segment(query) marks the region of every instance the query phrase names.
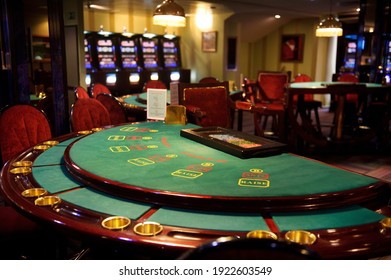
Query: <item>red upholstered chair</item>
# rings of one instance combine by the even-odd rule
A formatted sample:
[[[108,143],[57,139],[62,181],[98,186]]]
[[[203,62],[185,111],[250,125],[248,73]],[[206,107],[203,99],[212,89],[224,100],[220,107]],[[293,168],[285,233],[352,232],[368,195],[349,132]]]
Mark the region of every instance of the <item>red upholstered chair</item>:
[[[342,73],[338,78],[338,82],[357,83],[359,82],[359,77],[352,73]],[[346,94],[346,100],[347,102],[351,102],[355,104],[355,106],[358,106],[358,96],[356,93]]]
[[[5,107],[0,111],[0,146],[2,163],[5,163],[13,157],[27,149],[41,142],[52,138],[49,123],[44,113],[31,105],[23,104],[18,104]],[[39,225],[20,214],[10,206],[4,205],[0,198],[0,259],[32,259],[37,257],[37,255],[43,256],[45,252],[42,246],[48,239],[43,228]],[[40,246],[34,246],[35,241]]]
[[[94,84],[93,84],[91,92],[93,98],[97,98],[97,97],[100,93],[111,94],[110,90],[104,85],[100,83],[96,83]]]
[[[321,126],[320,122],[318,109],[322,107],[322,102],[320,101],[314,100],[314,96],[311,94],[305,94],[304,96],[303,105],[303,109],[305,114],[310,118],[311,118],[312,111],[314,112],[317,130],[321,133]],[[305,74],[298,74],[294,79],[292,82],[313,82],[312,78]],[[296,112],[296,118],[299,113],[298,109]],[[294,100],[295,103],[298,100]]]
[[[126,112],[121,102],[115,97],[110,94],[105,93],[101,93],[96,96],[97,100],[103,104],[109,113],[110,117],[111,124],[114,125],[128,122],[129,121],[135,121],[135,119],[134,118],[128,119]]]
[[[80,86],[77,86],[74,90],[75,95],[77,99],[87,98],[91,98],[90,97],[86,89]]]
[[[343,117],[346,127],[353,127],[358,124],[358,120],[364,108],[364,100],[360,99],[360,92],[349,92],[344,95],[345,97],[343,108],[344,117]],[[346,83],[359,83],[359,78],[354,73],[350,73],[346,72],[347,73],[342,73],[337,77],[337,82]],[[338,96],[334,96],[331,105],[331,109],[335,109],[337,111],[336,105],[338,104]],[[332,127],[330,131],[331,136],[334,132],[334,127]],[[334,115],[334,123],[337,121]]]
[[[180,105],[184,105],[186,108],[188,121],[203,127],[218,126],[228,128],[232,128],[231,113],[233,106],[231,99],[229,98],[228,83],[226,80],[225,82],[215,83],[179,83],[178,85],[179,101]]]
[[[203,77],[205,78],[201,78],[199,81],[199,83],[215,83],[220,81],[217,78],[213,77]]]
[[[259,72],[258,75],[257,82],[258,92],[252,98],[253,105],[252,110],[254,114],[254,120],[255,134],[259,136],[271,136],[278,140],[285,141],[285,95],[287,83],[289,82],[289,74],[286,72]],[[271,127],[271,131],[266,131],[269,117],[272,117]]]
[[[2,160],[4,163],[17,154],[28,148],[29,148],[41,142],[52,138],[51,128],[45,114],[41,111],[31,105],[23,104],[17,104],[19,105],[14,105],[3,108],[0,113],[0,145]]]
[[[148,87],[149,88],[160,89],[167,89],[167,87],[162,81],[158,80],[150,80],[146,82],[143,88],[143,92],[147,92]]]
[[[93,98],[83,98],[78,100],[72,105],[71,112],[71,131],[80,131],[89,130],[100,127],[111,125],[110,114],[101,102]]]

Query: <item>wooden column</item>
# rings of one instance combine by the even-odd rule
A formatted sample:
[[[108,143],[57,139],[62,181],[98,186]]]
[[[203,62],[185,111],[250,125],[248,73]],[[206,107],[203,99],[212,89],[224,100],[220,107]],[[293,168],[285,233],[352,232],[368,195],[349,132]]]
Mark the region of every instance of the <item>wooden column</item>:
[[[69,124],[68,99],[66,98],[67,86],[67,77],[66,70],[65,49],[64,25],[63,12],[63,0],[47,0],[48,8],[49,35],[50,39],[51,62],[53,89],[54,127],[53,135],[57,136],[69,132]]]

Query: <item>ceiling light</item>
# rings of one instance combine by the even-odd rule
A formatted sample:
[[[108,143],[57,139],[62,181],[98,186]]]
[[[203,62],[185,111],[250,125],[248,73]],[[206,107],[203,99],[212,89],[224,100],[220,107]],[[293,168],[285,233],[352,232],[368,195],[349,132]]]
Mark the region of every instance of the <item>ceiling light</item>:
[[[339,22],[338,18],[335,17],[331,15],[326,18],[320,21],[317,27],[316,32],[316,36],[319,37],[327,37],[342,36],[343,33],[342,26],[341,22]]]
[[[339,20],[338,18],[333,16],[331,11],[332,5],[331,0],[330,1],[330,12],[329,16],[321,20],[320,21],[316,29],[316,36],[319,37],[327,37],[342,36],[343,32],[342,28],[342,24]]]
[[[181,27],[185,27],[186,25],[185,13],[183,8],[172,0],[164,0],[163,3],[159,4],[156,8],[153,15],[153,24],[158,25],[166,26]]]

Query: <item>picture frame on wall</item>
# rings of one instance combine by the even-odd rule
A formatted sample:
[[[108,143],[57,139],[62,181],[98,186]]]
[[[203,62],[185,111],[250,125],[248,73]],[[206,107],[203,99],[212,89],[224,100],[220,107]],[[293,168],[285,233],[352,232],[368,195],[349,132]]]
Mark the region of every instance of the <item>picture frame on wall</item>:
[[[211,31],[209,32],[202,32],[202,51],[205,52],[216,52],[217,50],[217,31]]]
[[[284,62],[290,62],[301,61],[303,60],[304,42],[304,34],[296,34],[292,35],[282,35],[281,40],[281,61]]]

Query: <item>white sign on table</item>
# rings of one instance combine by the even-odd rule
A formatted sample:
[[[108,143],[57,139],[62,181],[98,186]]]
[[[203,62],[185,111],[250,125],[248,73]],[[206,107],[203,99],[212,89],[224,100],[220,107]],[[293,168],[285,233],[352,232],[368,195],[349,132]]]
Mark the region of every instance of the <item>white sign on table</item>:
[[[155,89],[149,88],[151,89],[147,89],[147,119],[154,120],[164,120],[166,116],[167,96],[167,90],[165,89]]]

